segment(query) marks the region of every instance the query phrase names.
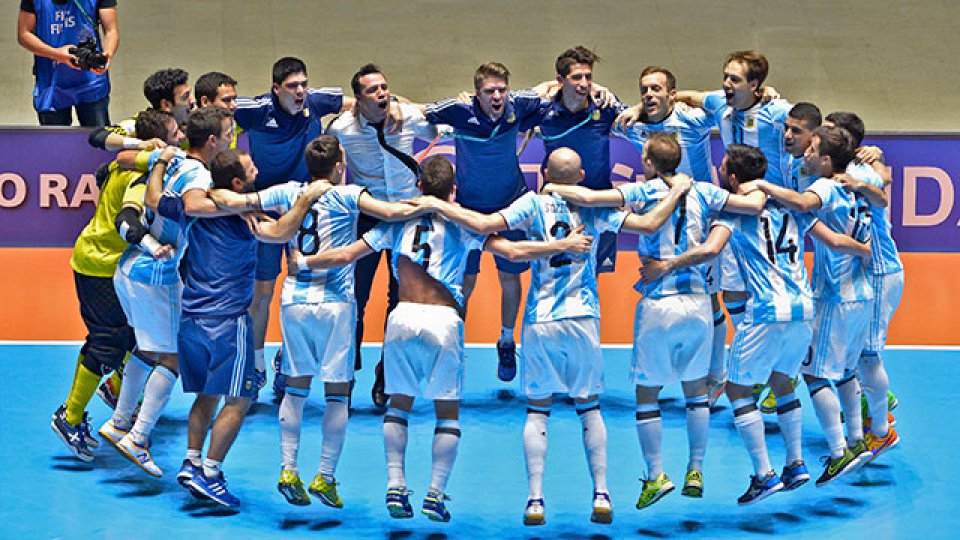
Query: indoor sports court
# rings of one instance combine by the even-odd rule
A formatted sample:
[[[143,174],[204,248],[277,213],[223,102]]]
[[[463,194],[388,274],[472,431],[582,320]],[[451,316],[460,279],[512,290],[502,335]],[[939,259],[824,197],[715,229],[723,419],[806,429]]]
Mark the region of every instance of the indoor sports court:
[[[4,537],[51,538],[295,538],[764,538],[953,538],[960,523],[953,490],[952,462],[960,420],[952,411],[953,381],[960,378],[960,280],[960,114],[952,103],[960,77],[954,56],[960,12],[954,1],[712,2],[699,1],[485,2],[416,0],[412,2],[188,1],[23,0],[0,8],[9,30],[0,37],[4,76],[0,80],[0,267],[6,300],[0,310],[0,360],[9,383],[1,394],[0,457],[10,466],[2,481]],[[228,73],[239,99],[236,146],[250,153],[262,179],[270,161],[299,143],[264,143],[242,110],[273,101],[286,112],[282,83],[271,70],[278,58],[292,56],[309,66],[309,88],[326,88],[334,104],[320,113],[306,105],[294,115],[331,135],[333,122],[366,114],[350,77],[369,61],[389,79],[389,90],[414,109],[425,104],[418,122],[441,118],[439,101],[486,88],[475,67],[489,61],[508,65],[510,91],[557,80],[555,107],[567,106],[557,54],[581,44],[598,55],[591,74],[624,109],[640,102],[644,66],[667,68],[676,76],[675,90],[714,92],[723,103],[728,52],[758,50],[769,62],[769,74],[757,87],[757,104],[811,102],[823,113],[853,111],[866,128],[859,147],[882,151],[875,169],[886,208],[870,210],[887,215],[904,276],[903,294],[890,324],[882,357],[892,394],[889,409],[898,442],[867,455],[822,488],[813,484],[835,456],[806,383],[796,384],[803,458],[812,480],[794,489],[754,493],[756,504],[738,505],[755,467],[741,437],[743,411],[723,394],[710,409],[700,497],[684,496],[690,401],[677,382],[662,388],[657,409],[662,422],[660,441],[662,468],[677,487],[638,510],[649,467],[637,433],[640,418],[631,371],[641,261],[636,234],[621,232],[616,240],[615,270],[595,277],[604,387],[598,398],[606,433],[605,475],[613,523],[595,523],[596,503],[583,420],[572,397],[554,393],[545,435],[546,455],[542,476],[543,525],[525,524],[530,500],[525,444],[530,412],[525,386],[524,317],[532,271],[520,273],[521,301],[515,327],[517,376],[504,382],[501,280],[493,255],[484,253],[463,326],[462,384],[452,470],[439,491],[431,471],[437,448],[441,427],[428,400],[418,396],[404,424],[405,483],[414,516],[398,520],[386,510],[385,420],[400,409],[374,404],[375,364],[392,345],[385,335],[389,268],[383,257],[375,271],[363,321],[362,368],[356,372],[342,447],[336,453],[334,487],[344,506],[290,504],[278,491],[283,407],[272,362],[281,344],[281,284],[288,273],[308,271],[302,235],[289,246],[269,307],[263,355],[267,377],[225,459],[214,461],[240,505],[230,508],[178,485],[194,398],[176,381],[143,445],[163,476],[151,477],[96,432],[115,412],[96,394],[81,408],[100,447],[83,442],[92,457],[81,460],[50,416],[78,394],[78,355],[89,333],[81,314],[101,299],[78,298],[73,246],[103,200],[97,166],[117,159],[117,151],[92,146],[91,128],[38,126],[33,55],[19,31],[25,11],[44,25],[46,10],[74,10],[88,5],[97,10],[102,41],[104,11],[115,11],[121,44],[109,61],[109,116],[115,124],[145,109],[145,77],[173,66],[188,72],[192,97],[181,105],[184,116],[201,108],[196,78],[211,71]],[[600,119],[603,106],[586,98],[593,114],[549,132],[507,119],[521,107],[512,101],[499,124],[509,130],[505,147],[525,190],[538,191],[548,182],[548,155],[555,142]],[[397,154],[366,118],[367,148],[380,159],[421,179],[421,165],[443,157],[462,167],[470,145],[490,144],[502,131],[481,134],[456,126],[417,137]],[[709,179],[719,189],[729,186],[725,142],[759,147],[773,164],[764,144],[742,134],[755,128],[751,115],[731,104],[703,140]],[[330,402],[317,379],[303,404],[298,467],[305,488],[320,464]],[[648,181],[639,142],[609,133],[604,179],[630,208],[621,186]],[[776,400],[759,415],[774,477],[783,469],[786,451]],[[380,197],[356,165],[353,147],[337,133],[345,155],[338,162],[346,179]],[[808,174],[809,153],[786,157],[783,117],[773,129],[789,175]],[[419,507],[427,494],[438,496],[450,522],[429,520]],[[661,125],[638,111],[637,136],[644,140]],[[464,99],[483,121],[498,122],[477,96]],[[354,337],[350,332],[326,332],[325,338],[347,350]],[[115,143],[127,150],[144,149],[130,130]],[[772,258],[786,251],[781,229],[779,239],[766,235]],[[727,351],[720,360],[730,367],[734,326],[725,322]],[[428,260],[410,259],[447,292],[454,289],[428,270]],[[815,275],[813,241],[806,239],[805,272]],[[176,168],[156,150],[148,167]],[[757,388],[754,410],[762,408],[769,395]],[[69,14],[50,23],[69,32]],[[401,277],[402,302],[414,294]],[[169,110],[183,133],[191,125]],[[499,184],[492,182],[475,192],[493,194]],[[457,194],[468,178],[457,169]],[[828,328],[821,318],[808,317],[811,325]],[[147,390],[135,395],[138,414]],[[146,231],[155,218],[138,216]],[[243,264],[240,252],[225,267]]]

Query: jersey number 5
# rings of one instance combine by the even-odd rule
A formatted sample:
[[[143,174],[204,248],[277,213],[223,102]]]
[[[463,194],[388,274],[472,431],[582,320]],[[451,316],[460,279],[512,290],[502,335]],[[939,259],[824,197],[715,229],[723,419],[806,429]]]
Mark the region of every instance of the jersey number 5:
[[[412,251],[415,253],[422,251],[423,255],[421,266],[426,270],[429,265],[431,253],[431,247],[429,243],[429,237],[424,241],[423,235],[433,231],[432,223],[420,224],[416,225],[415,234],[413,240]]]

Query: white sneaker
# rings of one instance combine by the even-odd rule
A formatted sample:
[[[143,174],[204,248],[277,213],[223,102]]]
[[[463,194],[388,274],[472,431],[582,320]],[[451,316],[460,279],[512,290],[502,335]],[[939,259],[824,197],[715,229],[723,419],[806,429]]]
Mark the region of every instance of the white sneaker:
[[[129,430],[121,429],[115,426],[112,417],[99,428],[98,433],[119,450],[120,450],[118,445],[120,440],[127,435]]]
[[[544,502],[542,498],[536,499],[528,499],[524,515],[524,525],[543,525],[545,522],[545,517]]]
[[[142,446],[133,441],[129,434],[120,439],[116,447],[128,458],[153,477],[161,477],[163,473],[153,460],[148,446]]]
[[[613,518],[612,503],[608,493],[604,492],[594,492],[593,509],[591,517],[591,522],[606,524],[612,523]]]

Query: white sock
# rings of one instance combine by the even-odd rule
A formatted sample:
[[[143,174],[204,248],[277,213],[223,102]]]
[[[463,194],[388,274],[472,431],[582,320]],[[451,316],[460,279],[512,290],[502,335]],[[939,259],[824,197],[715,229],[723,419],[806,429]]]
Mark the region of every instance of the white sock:
[[[826,438],[832,457],[837,458],[842,457],[846,444],[843,435],[843,429],[840,419],[840,405],[835,392],[827,380],[819,380],[807,385],[816,415]]]
[[[170,398],[177,375],[165,366],[158,365],[149,377],[144,388],[144,397],[140,412],[134,425],[130,432],[133,441],[141,446],[146,444],[152,431]]]
[[[777,396],[777,419],[786,449],[786,464],[788,465],[802,458],[801,436],[802,432],[802,414],[799,400],[797,398],[795,393],[791,393],[783,396]]]
[[[406,486],[404,470],[405,453],[407,444],[408,424],[409,413],[400,409],[390,408],[385,415],[383,427],[388,480],[387,487],[402,487]]]
[[[221,472],[221,468],[222,462],[207,457],[203,461],[202,465],[203,471],[204,476],[209,479],[218,476]]]
[[[135,354],[131,354],[128,359],[124,368],[123,383],[112,418],[113,425],[119,429],[129,430],[132,426],[132,417],[153,367]]]
[[[708,439],[710,412],[706,394],[686,399],[686,416],[689,446],[689,457],[688,470],[692,469],[702,471],[702,464],[705,454]]]
[[[279,418],[281,447],[282,469],[298,472],[298,456],[302,427],[303,412],[310,390],[291,387],[286,387],[279,409]]]
[[[758,477],[762,477],[769,473],[772,469],[765,442],[765,430],[762,417],[751,397],[735,400],[732,404],[734,411],[734,422],[744,445],[752,461],[755,473]]]
[[[263,348],[255,349],[255,371],[266,371],[265,362],[265,357]]]
[[[528,477],[529,491],[529,499],[543,498],[542,486],[545,460],[548,444],[547,433],[547,422],[549,418],[550,411],[549,407],[536,407],[528,404],[526,420],[523,433],[523,439],[525,460]]]
[[[498,340],[501,343],[514,343],[514,327],[510,327],[502,326],[500,336]]]
[[[343,448],[348,419],[348,395],[326,395],[326,408],[324,412],[322,424],[322,443],[321,458],[318,471],[325,480],[332,481]]]
[[[663,430],[661,414],[658,403],[636,405],[636,426],[643,456],[648,469],[648,480],[654,480],[663,470],[663,464],[661,450],[661,443]]]
[[[594,491],[607,493],[606,475],[607,469],[607,431],[600,411],[598,399],[585,403],[577,404],[576,409],[581,421],[583,430],[582,437],[585,450],[594,485]]]
[[[724,378],[726,371],[726,355],[725,346],[727,330],[726,318],[722,308],[714,314],[714,319],[713,334],[711,356],[709,371],[709,375],[719,380]]]
[[[192,449],[188,448],[186,454],[186,459],[192,463],[196,467],[202,466],[202,449]]]
[[[879,353],[873,354],[864,354],[860,356],[859,367],[863,391],[866,395],[871,423],[871,432],[878,437],[885,437],[889,431],[888,416],[887,393],[889,389],[889,380]]]
[[[457,455],[458,447],[461,436],[458,420],[444,419],[438,419],[435,427],[432,450],[433,463],[431,480],[429,490],[434,492],[441,493],[445,492],[447,482]]]
[[[855,376],[851,375],[847,379],[837,382],[836,386],[840,404],[844,414],[844,423],[846,427],[847,441],[847,446],[852,446],[858,441],[863,439],[863,435],[861,403],[861,392],[859,380]]]

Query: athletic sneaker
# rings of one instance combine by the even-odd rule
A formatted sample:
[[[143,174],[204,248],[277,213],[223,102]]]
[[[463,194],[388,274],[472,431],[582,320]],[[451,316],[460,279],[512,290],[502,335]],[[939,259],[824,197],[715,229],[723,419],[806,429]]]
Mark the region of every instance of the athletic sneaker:
[[[117,405],[120,391],[121,390],[115,386],[113,376],[107,378],[98,386],[96,393],[107,406],[111,409],[115,409]]]
[[[859,439],[854,445],[850,447],[852,453],[859,458],[857,465],[848,472],[854,472],[867,464],[871,460],[873,455],[866,443],[865,439]]]
[[[591,522],[605,524],[612,523],[613,518],[612,503],[609,494],[605,492],[594,492],[593,509],[591,516]]]
[[[305,489],[303,483],[296,472],[284,469],[283,468],[277,486],[278,491],[282,494],[288,503],[299,506],[311,505],[311,501]]]
[[[201,469],[193,477],[188,483],[189,487],[206,498],[228,508],[236,508],[240,506],[241,502],[238,498],[230,493],[227,488],[227,484],[224,476],[222,472],[211,478],[208,478]]]
[[[84,412],[81,422],[78,427],[83,432],[86,445],[92,450],[97,450],[100,446],[99,441],[95,438],[93,436],[90,429],[90,422],[91,420],[87,412]]]
[[[738,504],[743,506],[752,504],[758,502],[783,489],[784,484],[774,471],[771,471],[762,478],[755,475],[751,475],[751,482],[746,492],[738,498]]]
[[[776,396],[774,392],[771,388],[767,393],[766,397],[761,401],[760,406],[760,411],[764,414],[775,414],[777,410],[777,400]]]
[[[863,419],[863,427],[864,433],[868,433],[872,431],[872,418],[867,417]],[[889,427],[894,427],[897,422],[895,416],[888,409],[887,414],[887,421]]]
[[[286,377],[281,373],[283,348],[280,346],[272,361],[272,365],[274,376],[272,387],[274,395],[274,400],[277,404],[281,401],[285,393],[285,382]]]
[[[541,525],[545,524],[545,516],[544,501],[541,497],[536,499],[528,499],[525,510],[523,521],[524,525],[531,526]]]
[[[661,472],[654,480],[643,480],[643,485],[641,493],[636,505],[637,509],[647,508],[658,501],[667,494],[675,489],[675,485],[670,480],[665,473]]]
[[[409,501],[410,492],[403,486],[388,488],[386,495],[386,506],[391,517],[396,518],[411,518],[413,515],[412,507]]]
[[[257,388],[257,393],[265,387],[267,382],[267,374],[266,370],[261,370],[255,369],[254,378],[254,382]]]
[[[112,417],[99,428],[98,433],[116,448],[119,442],[129,431],[129,429],[122,429],[115,426]]]
[[[708,406],[711,410],[715,405],[716,403],[723,394],[726,382],[726,378],[717,378],[712,376],[708,376],[706,383],[707,388]]]
[[[52,416],[51,427],[60,440],[64,443],[74,456],[82,461],[87,462],[93,461],[94,456],[87,443],[82,425],[73,426],[68,423],[66,419],[66,410],[65,405],[61,405]]]
[[[158,478],[162,476],[162,470],[157,466],[153,460],[149,449],[149,445],[141,445],[135,442],[132,437],[128,434],[118,442],[117,447],[122,454],[150,475]]]
[[[516,364],[516,344],[513,342],[504,342],[498,341],[496,345],[498,357],[498,366],[497,373],[500,380],[504,382],[510,382],[515,378],[517,369]]]
[[[684,487],[682,488],[681,495],[693,498],[702,498],[703,494],[703,485],[702,472],[695,469],[689,469],[686,474]]]
[[[871,452],[870,461],[877,458],[882,453],[895,447],[899,442],[899,438],[896,431],[893,427],[889,427],[886,437],[879,437],[872,434],[867,434],[865,441],[867,446]]]
[[[821,460],[825,467],[823,472],[816,482],[816,487],[821,487],[835,480],[844,474],[856,468],[859,463],[859,455],[853,453],[850,448],[845,448],[841,457],[837,458],[830,456],[824,456]]]
[[[335,480],[327,481],[318,473],[310,484],[308,489],[310,493],[318,497],[322,503],[328,506],[336,508],[343,508],[343,503],[338,494],[336,488],[337,482]]]
[[[200,467],[194,464],[188,459],[184,459],[176,477],[177,482],[183,487],[193,492],[189,485],[190,480],[199,473]]]
[[[810,480],[810,476],[809,471],[802,460],[796,460],[790,464],[785,466],[782,473],[781,478],[784,485],[783,491],[791,491],[798,488]]]
[[[899,401],[892,391],[888,390],[887,394],[888,410],[891,411],[895,409],[899,405]]]
[[[449,497],[441,493],[430,490],[424,499],[422,507],[422,513],[428,517],[431,521],[448,522],[452,517],[445,507],[445,501],[450,500]]]

